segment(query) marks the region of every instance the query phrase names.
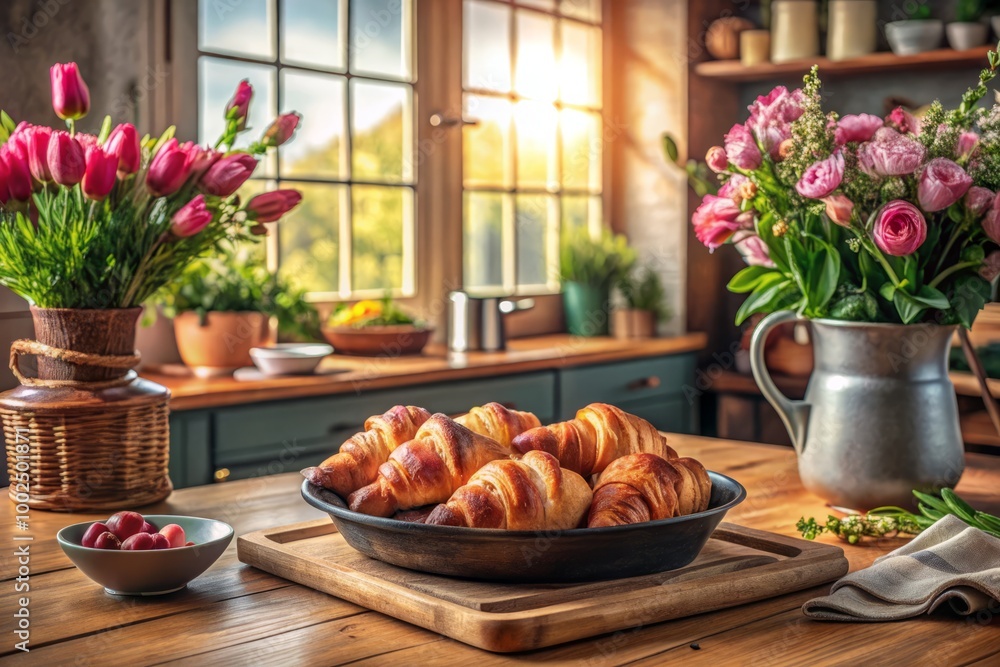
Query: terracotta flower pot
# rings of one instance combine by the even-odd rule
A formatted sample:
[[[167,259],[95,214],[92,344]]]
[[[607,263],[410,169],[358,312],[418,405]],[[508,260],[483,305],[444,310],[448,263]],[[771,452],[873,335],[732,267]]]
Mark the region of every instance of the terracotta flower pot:
[[[263,313],[248,311],[235,312],[208,312],[202,324],[199,314],[194,312],[181,313],[173,320],[178,349],[182,360],[198,377],[208,377],[228,374],[239,368],[253,364],[249,353],[251,348],[263,345],[268,340],[268,317]]]
[[[612,326],[614,337],[622,339],[635,339],[652,338],[656,336],[656,319],[653,311],[627,308],[629,309],[617,309],[613,312]]]
[[[52,347],[79,352],[104,355],[130,355],[135,353],[136,324],[143,308],[106,309],[41,308],[31,306],[30,310],[33,318],[36,341]],[[37,356],[38,377],[43,380],[104,381],[122,377],[130,370],[126,368],[106,368],[76,364],[43,356]]]

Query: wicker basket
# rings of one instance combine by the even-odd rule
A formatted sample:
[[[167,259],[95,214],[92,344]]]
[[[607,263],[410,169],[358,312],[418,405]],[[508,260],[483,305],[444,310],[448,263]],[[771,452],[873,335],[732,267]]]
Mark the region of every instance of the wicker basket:
[[[129,371],[122,377],[105,381],[43,380],[23,376],[17,363],[20,354],[40,355],[76,364],[120,368],[135,366],[137,355],[112,356],[77,353],[28,340],[18,340],[12,344],[10,367],[23,385],[0,395],[0,408],[11,483],[9,493],[11,500],[38,509],[61,511],[86,511],[130,509],[162,500],[173,490],[167,471],[169,449],[168,390]]]

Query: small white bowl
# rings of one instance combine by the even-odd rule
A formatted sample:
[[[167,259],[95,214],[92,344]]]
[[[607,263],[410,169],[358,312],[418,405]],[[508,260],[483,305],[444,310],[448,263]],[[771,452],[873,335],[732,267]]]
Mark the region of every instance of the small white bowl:
[[[256,367],[265,375],[273,376],[278,375],[301,375],[314,373],[322,359],[333,352],[333,347],[327,344],[295,343],[287,343],[266,347],[258,347],[250,349],[250,355]]]
[[[925,20],[907,20],[891,22],[886,24],[885,31],[891,50],[897,55],[912,55],[936,49],[940,46],[944,31],[944,24],[939,20],[927,19]]]

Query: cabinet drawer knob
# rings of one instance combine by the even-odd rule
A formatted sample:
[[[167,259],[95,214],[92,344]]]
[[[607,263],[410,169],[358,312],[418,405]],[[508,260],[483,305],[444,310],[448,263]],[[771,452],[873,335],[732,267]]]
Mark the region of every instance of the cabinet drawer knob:
[[[656,375],[635,380],[629,383],[626,387],[630,390],[650,389],[654,389],[660,386],[661,382],[660,378]]]
[[[214,482],[219,483],[226,482],[229,478],[231,473],[228,468],[219,468],[214,473]]]

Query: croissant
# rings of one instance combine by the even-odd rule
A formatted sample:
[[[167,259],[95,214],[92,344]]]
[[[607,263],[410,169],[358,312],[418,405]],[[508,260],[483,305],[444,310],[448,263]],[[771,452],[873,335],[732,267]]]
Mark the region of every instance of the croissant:
[[[459,488],[445,504],[438,505],[425,521],[430,524],[514,530],[564,530],[579,526],[591,503],[592,493],[588,484],[579,474],[560,468],[558,460],[547,452],[531,451],[519,460],[498,460],[488,463],[471,477],[466,485]]]
[[[472,408],[468,414],[458,417],[455,421],[474,432],[488,437],[509,448],[513,438],[530,429],[540,426],[540,422],[536,416],[530,412],[512,410],[496,402],[491,402],[479,407]]]
[[[585,477],[602,472],[614,460],[631,453],[646,452],[656,454],[664,458],[677,458],[676,453],[652,424],[611,405],[599,403],[593,403],[579,410],[575,419],[529,430],[513,439],[512,448],[517,455],[533,450],[545,451],[555,456],[562,467],[576,472]]]
[[[379,468],[377,477],[373,482],[352,493],[348,499],[350,508],[355,511],[378,516],[388,517],[398,510],[445,502],[482,467],[491,461],[509,457],[509,450],[490,438],[474,433],[443,414],[435,414],[422,425],[412,440],[396,448]]]
[[[361,487],[372,482],[377,475],[378,467],[387,460],[391,452],[400,445],[413,439],[417,431],[430,417],[430,412],[420,407],[398,405],[381,415],[369,417],[365,423],[365,431],[354,435],[341,446],[338,452],[325,460],[319,466],[302,469],[301,473],[313,484],[330,490],[344,497]]]
[[[625,456],[614,461],[601,474],[594,489],[588,520],[588,527],[596,527],[631,524],[689,514],[706,510],[711,494],[711,482],[705,469],[697,460],[690,458],[678,458],[670,460],[648,453],[638,453]]]

